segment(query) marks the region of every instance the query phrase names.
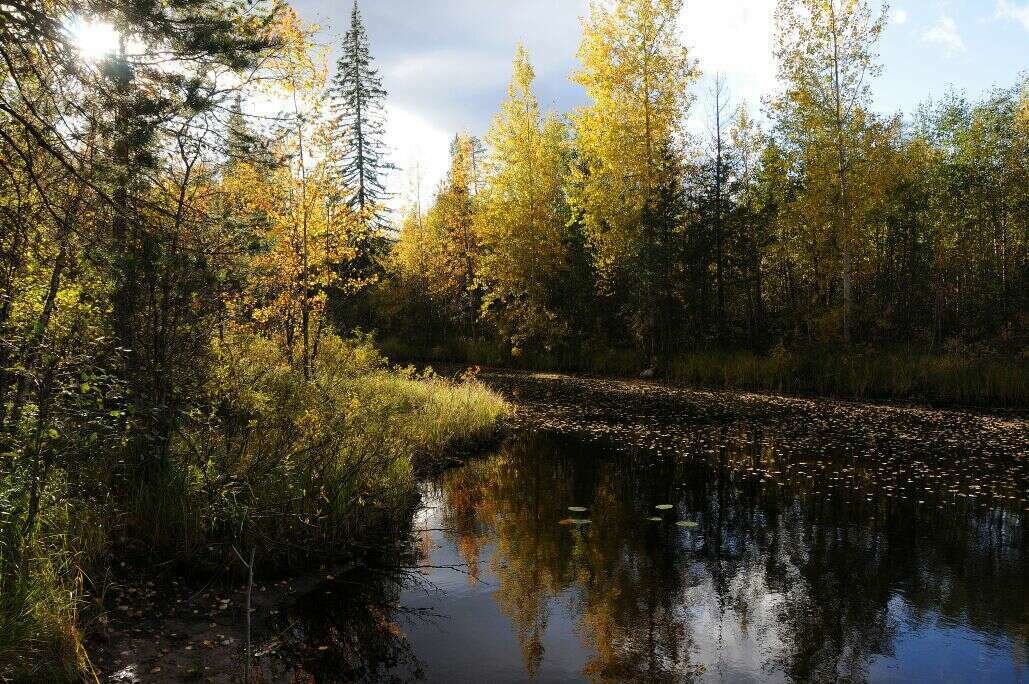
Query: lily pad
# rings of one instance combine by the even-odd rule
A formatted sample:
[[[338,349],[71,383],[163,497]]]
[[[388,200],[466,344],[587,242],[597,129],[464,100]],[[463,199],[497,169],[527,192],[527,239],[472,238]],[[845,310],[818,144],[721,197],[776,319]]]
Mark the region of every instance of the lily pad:
[[[674,506],[670,504],[660,504],[655,506],[656,509],[661,510],[669,510],[673,508],[674,508]]]
[[[576,506],[570,506],[569,505],[568,510],[574,512],[585,512],[588,510],[586,507]]]
[[[691,529],[699,527],[699,523],[695,521],[689,520],[677,521],[676,524],[678,526]]]

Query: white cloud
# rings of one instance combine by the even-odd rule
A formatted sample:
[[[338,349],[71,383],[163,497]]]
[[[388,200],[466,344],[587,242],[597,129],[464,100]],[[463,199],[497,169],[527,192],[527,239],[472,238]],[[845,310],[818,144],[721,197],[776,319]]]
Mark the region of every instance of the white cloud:
[[[900,25],[905,24],[908,20],[909,16],[907,11],[902,8],[897,8],[892,11],[892,19],[895,24]]]
[[[401,83],[421,83],[428,79],[437,82],[443,82],[449,78],[451,85],[456,78],[462,83],[475,87],[481,87],[491,85],[506,76],[510,69],[510,59],[505,56],[497,56],[479,53],[471,50],[461,50],[449,49],[404,56],[391,67],[388,75],[392,82]]]
[[[414,112],[390,104],[387,109],[387,121],[386,140],[391,150],[391,160],[398,168],[387,177],[387,189],[394,194],[393,205],[394,209],[401,209],[414,201],[415,195],[419,190],[415,180],[419,176],[421,201],[423,209],[427,206],[440,181],[444,180],[449,164],[449,148],[451,135]]]
[[[960,35],[956,22],[952,17],[944,15],[933,25],[922,34],[922,42],[939,45],[949,54],[961,53],[966,51],[966,46]]]
[[[761,96],[776,87],[777,81],[773,52],[772,35],[775,0],[690,0],[685,7],[680,24],[693,57],[699,60],[699,67],[707,77],[719,72],[725,75],[734,100],[747,102],[753,111],[757,108]]]
[[[1005,19],[1019,22],[1029,32],[1029,4],[1022,5],[1014,0],[997,0],[996,18]]]

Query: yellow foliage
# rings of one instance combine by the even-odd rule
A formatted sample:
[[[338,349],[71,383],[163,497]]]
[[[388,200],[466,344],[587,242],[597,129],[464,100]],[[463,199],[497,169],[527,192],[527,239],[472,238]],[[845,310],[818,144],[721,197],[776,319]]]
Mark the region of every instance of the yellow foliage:
[[[636,256],[647,245],[641,245],[644,210],[659,182],[661,150],[674,145],[676,133],[689,107],[688,87],[698,76],[680,36],[677,22],[683,0],[618,0],[613,5],[594,3],[584,26],[584,34],[579,50],[580,68],[571,79],[584,88],[591,102],[571,115],[582,164],[573,166],[571,202],[582,214],[590,237],[597,249],[601,270]]]
[[[516,349],[523,338],[542,339],[553,333],[554,316],[548,309],[552,281],[565,267],[565,250],[562,239],[567,218],[563,185],[566,169],[565,130],[561,122],[553,115],[542,116],[532,88],[534,74],[526,50],[519,45],[514,62],[514,72],[505,101],[486,138],[489,147],[484,190],[478,199],[475,228],[482,251],[478,276],[488,291],[483,308],[496,304],[502,309],[501,316],[507,335]]]

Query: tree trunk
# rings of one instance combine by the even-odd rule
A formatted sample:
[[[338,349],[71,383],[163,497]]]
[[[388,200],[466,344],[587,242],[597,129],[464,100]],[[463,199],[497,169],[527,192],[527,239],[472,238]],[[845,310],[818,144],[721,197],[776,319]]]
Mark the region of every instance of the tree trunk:
[[[59,290],[62,275],[66,262],[66,242],[62,239],[58,254],[54,264],[41,311],[31,334],[22,353],[24,369],[19,376],[12,403],[11,418],[11,423],[15,424],[20,420],[25,398],[28,391],[28,383],[40,360],[46,332],[48,328],[56,302],[56,297]]]
[[[842,247],[843,324],[842,328],[844,345],[849,345],[851,340],[851,330],[853,305],[851,228],[847,192],[846,157],[842,97],[842,89],[840,81],[840,56],[834,3],[830,2],[829,7],[833,45],[833,90],[835,109],[835,118],[839,192],[837,212],[838,216],[837,227],[837,235]]]
[[[721,99],[721,84],[720,79],[716,84],[715,116],[716,122],[716,156],[715,179],[715,210],[714,223],[716,258],[717,334],[719,341],[724,341],[726,312],[725,311],[724,268],[724,251],[721,200],[722,202],[722,164]]]
[[[41,494],[45,482],[49,458],[44,459],[43,446],[43,434],[49,419],[51,390],[52,386],[53,368],[49,367],[46,372],[37,392],[37,404],[39,408],[34,435],[28,508],[22,531],[23,536],[28,537],[34,528],[39,514]]]

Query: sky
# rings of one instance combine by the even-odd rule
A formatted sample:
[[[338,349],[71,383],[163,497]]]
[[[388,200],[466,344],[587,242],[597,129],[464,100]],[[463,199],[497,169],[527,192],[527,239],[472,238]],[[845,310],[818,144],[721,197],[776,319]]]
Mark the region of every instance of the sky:
[[[537,75],[536,92],[543,106],[563,114],[586,103],[583,92],[568,79],[577,66],[576,54],[581,34],[580,18],[587,13],[589,0],[359,0],[374,56],[389,95],[387,141],[398,169],[388,181],[398,207],[414,198],[416,176],[420,178],[421,197],[426,200],[446,174],[450,140],[458,130],[484,135],[506,92],[515,48],[519,41],[527,47]],[[884,73],[873,85],[876,108],[885,113],[910,112],[920,103],[957,88],[974,99],[995,86],[1010,86],[1029,66],[1029,0],[892,0],[888,27],[879,47]],[[704,77],[694,87],[695,101],[686,127],[704,136],[710,105],[711,74],[724,73],[733,103],[747,105],[760,120],[761,97],[776,91],[776,69],[772,56],[772,18],[776,0],[686,0],[679,28]],[[322,27],[318,40],[330,47],[338,45],[349,24],[352,0],[291,0],[301,17]],[[110,27],[85,25],[73,28],[85,53],[92,48],[99,56],[111,50],[116,36]]]
[[[581,89],[570,82],[588,0],[361,0],[360,6],[389,98],[389,141],[399,171],[390,182],[402,201],[412,196],[417,165],[423,199],[431,193],[446,173],[449,141],[457,130],[483,135],[505,94],[515,47],[521,41],[528,49],[537,74],[536,90],[543,106],[564,113],[585,102]],[[927,98],[940,96],[953,87],[975,97],[996,85],[1009,86],[1029,67],[1029,0],[894,0],[891,4],[889,26],[879,46],[884,73],[873,86],[877,108],[885,112],[910,111]],[[687,0],[680,25],[686,44],[706,76],[695,88],[696,98],[689,126],[702,134],[711,72],[724,72],[734,99],[758,111],[761,96],[776,89],[776,72],[771,53],[772,14],[776,0]],[[300,15],[322,26],[321,40],[336,45],[349,24],[350,0],[292,0]]]

